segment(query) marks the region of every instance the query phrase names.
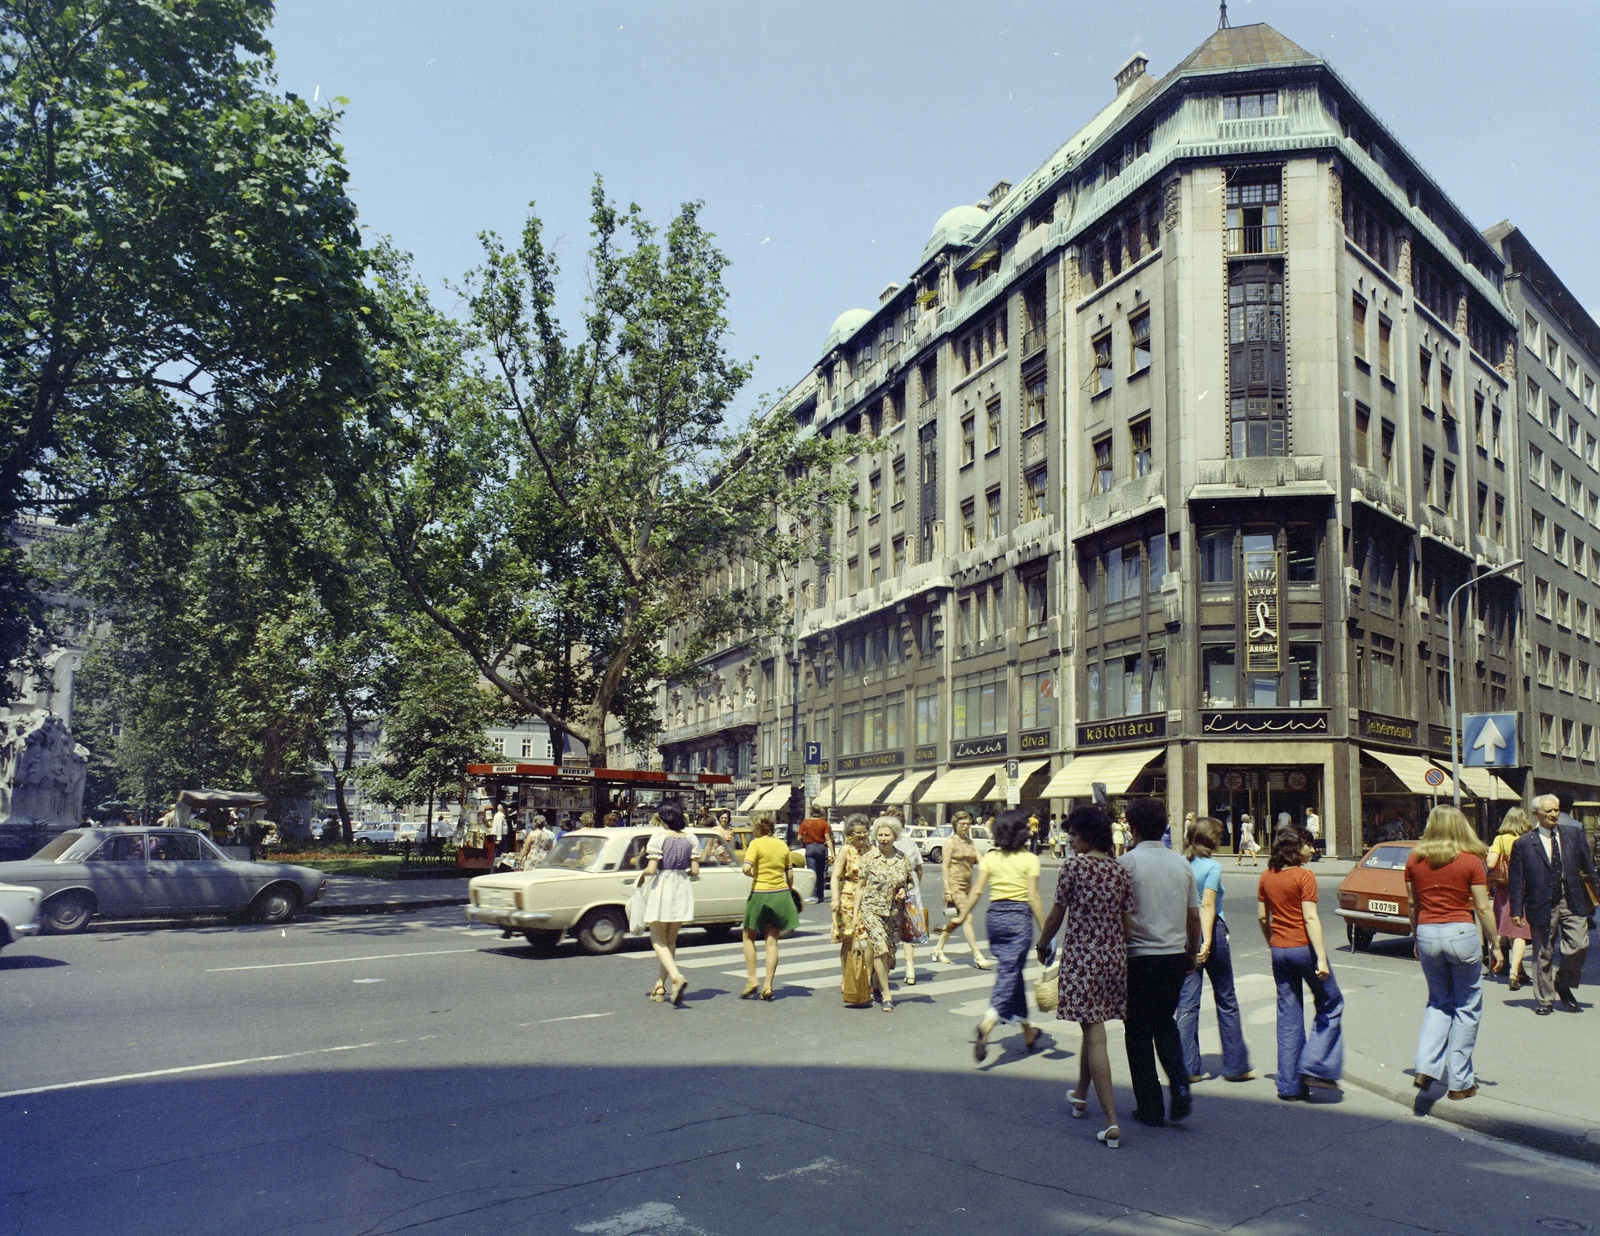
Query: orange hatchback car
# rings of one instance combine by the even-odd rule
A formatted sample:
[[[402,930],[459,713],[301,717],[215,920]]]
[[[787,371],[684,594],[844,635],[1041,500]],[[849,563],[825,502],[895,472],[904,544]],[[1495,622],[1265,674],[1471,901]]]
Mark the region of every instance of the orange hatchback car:
[[[1338,915],[1345,921],[1348,940],[1354,950],[1366,949],[1378,933],[1410,936],[1411,930],[1404,870],[1415,840],[1381,842],[1371,847],[1354,870],[1344,879],[1338,890]]]

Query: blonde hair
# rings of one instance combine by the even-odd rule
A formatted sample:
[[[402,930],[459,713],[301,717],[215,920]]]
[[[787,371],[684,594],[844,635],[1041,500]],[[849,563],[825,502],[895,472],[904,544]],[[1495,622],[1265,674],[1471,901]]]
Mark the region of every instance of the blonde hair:
[[[753,833],[757,836],[772,836],[775,830],[775,824],[774,817],[769,813],[763,812],[754,816],[752,822]]]
[[[1431,868],[1438,869],[1453,861],[1462,852],[1470,853],[1481,859],[1487,854],[1487,848],[1473,831],[1464,814],[1453,806],[1440,805],[1430,812],[1423,837],[1414,848],[1414,852],[1428,862]]]
[[[1533,825],[1526,811],[1520,807],[1512,807],[1506,813],[1497,831],[1497,835],[1508,835],[1514,837],[1520,836],[1532,830]]]
[[[1190,859],[1198,856],[1208,858],[1222,845],[1226,837],[1226,830],[1220,821],[1210,816],[1197,819],[1189,827],[1187,833],[1187,846],[1184,852],[1184,857]],[[1188,815],[1193,818],[1194,812]]]

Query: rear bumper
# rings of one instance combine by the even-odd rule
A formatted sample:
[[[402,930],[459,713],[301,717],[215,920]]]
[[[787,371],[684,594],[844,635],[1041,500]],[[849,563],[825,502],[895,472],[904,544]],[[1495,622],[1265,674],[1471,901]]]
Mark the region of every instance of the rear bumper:
[[[1371,927],[1375,930],[1409,935],[1412,931],[1409,916],[1383,913],[1364,910],[1354,910],[1339,908],[1336,912],[1339,917],[1354,923]]]
[[[552,925],[552,917],[549,913],[518,910],[508,907],[493,907],[470,905],[465,909],[469,920],[513,930],[556,930]]]
[[[30,921],[30,922],[10,924],[10,931],[13,936],[18,937],[36,936],[40,933],[41,927],[38,921]]]

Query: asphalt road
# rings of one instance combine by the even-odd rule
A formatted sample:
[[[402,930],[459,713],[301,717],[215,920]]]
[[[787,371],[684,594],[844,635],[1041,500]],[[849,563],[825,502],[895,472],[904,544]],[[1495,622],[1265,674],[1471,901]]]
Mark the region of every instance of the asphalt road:
[[[1289,1105],[1274,1100],[1271,989],[1253,916],[1253,875],[1228,876],[1240,986],[1258,1081],[1198,1085],[1194,1115],[1180,1127],[1149,1131],[1132,1123],[1119,1033],[1111,1044],[1124,1120],[1123,1149],[1110,1153],[1093,1141],[1098,1119],[1069,1120],[1063,1091],[1076,1078],[1077,1028],[1050,1019],[1045,1050],[1028,1056],[1013,1037],[980,1068],[966,1046],[991,982],[965,964],[921,967],[921,982],[898,991],[894,1013],[842,1008],[823,907],[808,907],[801,934],[784,945],[778,1000],[742,1001],[739,945],[711,945],[685,931],[683,962],[693,985],[685,1009],[647,1001],[655,964],[640,940],[613,958],[583,957],[569,944],[552,960],[465,921],[460,909],[266,927],[143,925],[26,942],[0,954],[0,1233],[599,1233],[603,1236],[727,1236],[758,1232],[1079,1233],[1539,1233],[1600,1231],[1600,1168],[1459,1130],[1353,1086],[1336,1101]],[[1376,994],[1359,1008],[1415,1030],[1421,980],[1399,949],[1335,958],[1357,1011],[1364,966]],[[1591,1042],[1570,1078],[1598,1099]],[[1202,1046],[1218,1048],[1208,1008]]]

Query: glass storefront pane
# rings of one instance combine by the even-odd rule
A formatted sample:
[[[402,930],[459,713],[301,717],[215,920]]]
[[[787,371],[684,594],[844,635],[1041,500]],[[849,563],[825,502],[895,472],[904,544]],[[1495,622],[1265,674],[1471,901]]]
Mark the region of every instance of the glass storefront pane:
[[[1249,677],[1249,704],[1253,707],[1274,707],[1278,705],[1279,685],[1278,674],[1256,674]]]
[[[1134,655],[1123,658],[1124,697],[1126,701],[1127,715],[1135,715],[1144,712],[1142,664],[1142,656]]]
[[[1150,697],[1149,710],[1153,712],[1165,711],[1167,707],[1164,670],[1165,658],[1164,650],[1151,650],[1150,655]]]
[[[1210,646],[1203,649],[1202,657],[1203,673],[1203,706],[1216,708],[1230,708],[1236,705],[1236,649],[1231,644]]]

